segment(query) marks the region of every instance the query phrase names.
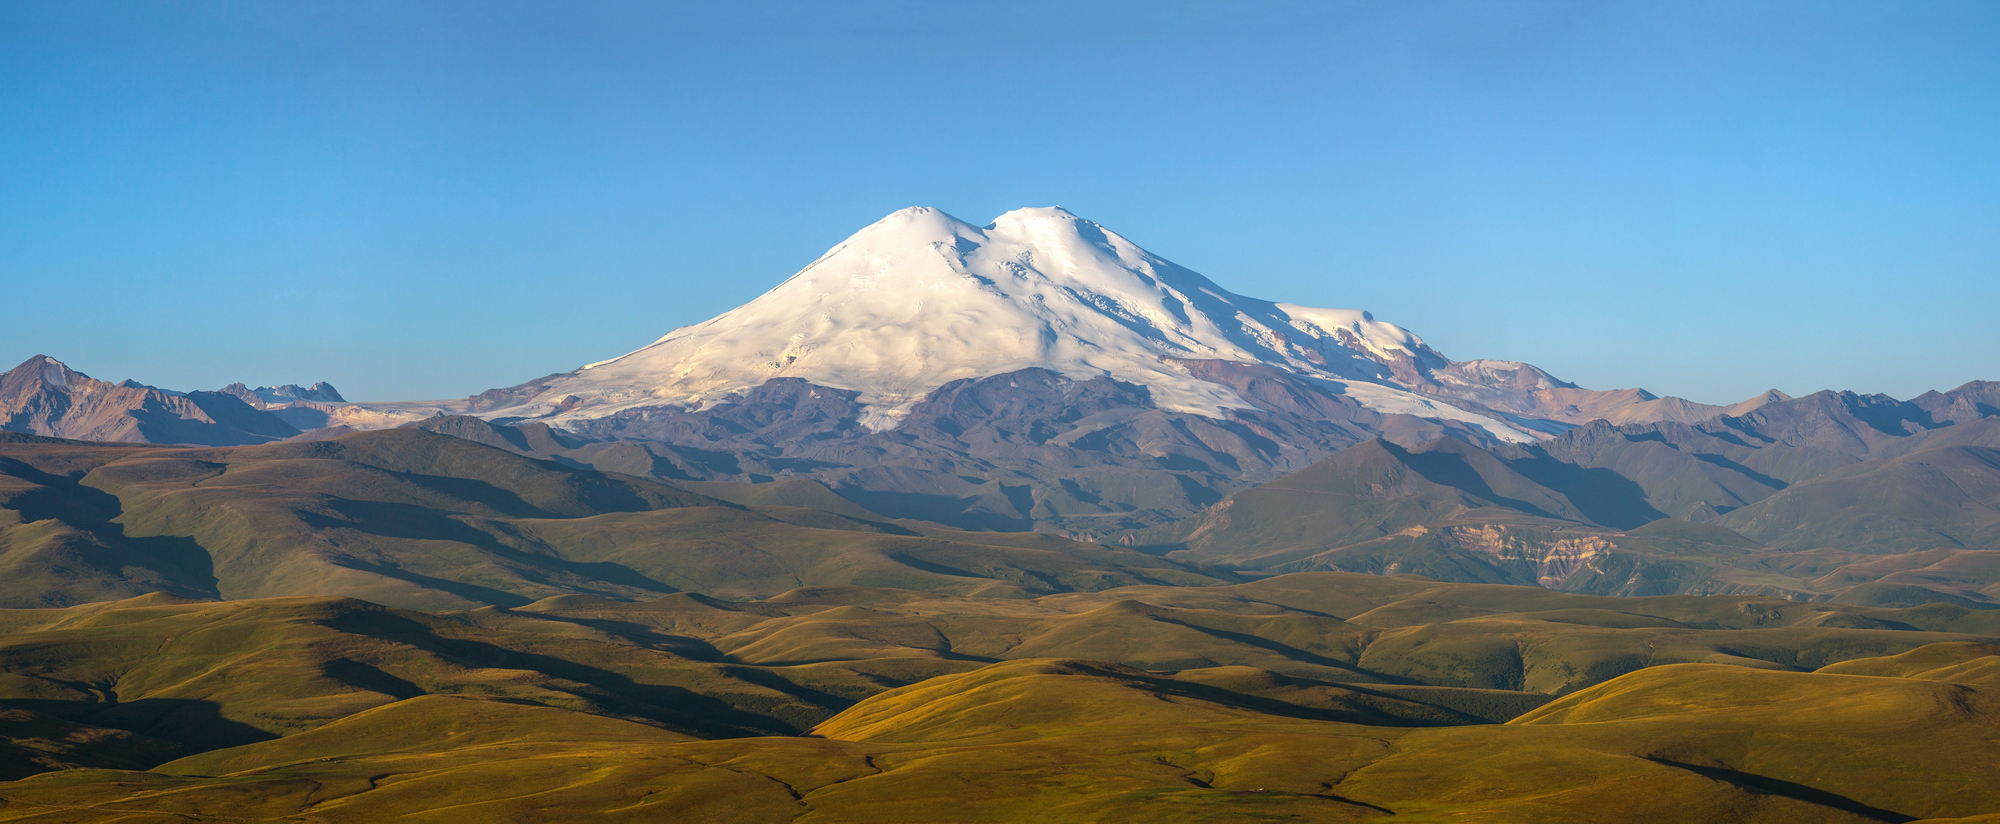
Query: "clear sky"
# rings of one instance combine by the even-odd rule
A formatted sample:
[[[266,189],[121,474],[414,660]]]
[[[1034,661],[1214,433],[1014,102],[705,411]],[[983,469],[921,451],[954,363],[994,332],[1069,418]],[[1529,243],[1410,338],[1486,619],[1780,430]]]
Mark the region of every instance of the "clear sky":
[[[904,205],[931,205],[978,224],[1014,207],[1061,204],[1242,294],[1308,305],[1362,308],[1414,330],[1451,358],[1523,359],[1590,388],[1640,387],[1708,402],[1732,402],[1773,386],[1795,394],[1833,387],[1908,396],[2000,374],[2000,2],[1681,2],[756,3],[424,2],[94,2],[0,3],[0,369],[44,352],[96,377],[184,388],[331,380],[353,400],[457,397],[618,355],[755,297],[855,230]]]

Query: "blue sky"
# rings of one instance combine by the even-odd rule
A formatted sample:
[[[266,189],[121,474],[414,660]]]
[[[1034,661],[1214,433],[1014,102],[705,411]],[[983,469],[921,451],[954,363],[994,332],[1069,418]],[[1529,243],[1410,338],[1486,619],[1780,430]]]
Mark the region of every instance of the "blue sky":
[[[1709,402],[1732,402],[1772,386],[1794,394],[1838,387],[1905,397],[2000,373],[2000,3],[1919,3],[840,3],[302,2],[0,3],[0,368],[44,352],[95,376],[183,388],[330,380],[356,400],[457,397],[618,355],[755,297],[855,230],[904,205],[932,205],[979,224],[1017,206],[1061,204],[1243,294],[1294,303],[1371,309],[1455,358],[1523,359],[1591,388],[1641,387]]]

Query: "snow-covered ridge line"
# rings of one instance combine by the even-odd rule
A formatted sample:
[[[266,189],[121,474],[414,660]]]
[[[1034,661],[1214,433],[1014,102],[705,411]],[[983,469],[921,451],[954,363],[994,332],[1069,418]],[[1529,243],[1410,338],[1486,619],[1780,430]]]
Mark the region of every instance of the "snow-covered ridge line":
[[[1042,367],[1076,379],[1104,377],[1146,386],[1161,408],[1218,418],[1251,405],[1227,387],[1194,378],[1174,362],[1179,359],[1217,359],[1266,364],[1347,388],[1344,393],[1377,410],[1466,421],[1507,440],[1526,441],[1535,437],[1509,422],[1407,391],[1423,370],[1449,364],[1412,333],[1362,311],[1305,307],[1242,297],[1060,207],[1015,210],[979,228],[933,208],[913,207],[893,213],[850,237],[757,299],[702,323],[674,330],[644,348],[558,377],[513,404],[478,412],[488,418],[539,419],[558,426],[642,407],[706,405],[784,376],[857,392],[866,408],[864,424],[889,429],[928,393],[953,380]]]

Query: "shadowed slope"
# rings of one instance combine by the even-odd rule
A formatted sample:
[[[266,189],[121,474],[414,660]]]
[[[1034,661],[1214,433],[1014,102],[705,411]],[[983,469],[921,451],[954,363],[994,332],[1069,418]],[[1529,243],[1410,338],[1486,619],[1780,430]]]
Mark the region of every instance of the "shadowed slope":
[[[1973,642],[1947,642],[1929,645],[1893,656],[1859,659],[1831,664],[1818,670],[1823,673],[1888,677],[1940,681],[1983,687],[2000,686],[2000,646]]]
[[[1750,418],[1728,418],[1696,427],[1674,422],[1617,428],[1600,421],[1536,445],[1476,447],[1447,439],[1408,449],[1377,440],[1341,451],[1298,473],[1236,493],[1192,519],[1127,534],[1121,542],[1176,558],[1270,572],[1333,570],[1422,575],[1446,580],[1529,584],[1591,594],[1741,593],[1824,599],[1871,582],[1936,591],[1929,600],[1988,604],[2000,586],[2000,564],[1982,555],[2000,548],[2000,450],[2000,417],[1919,425],[1893,415],[1923,415],[1884,400],[1830,394],[1775,404]],[[1940,549],[1965,551],[1964,556],[1906,564],[1900,559]],[[1911,588],[1903,600],[1925,596]]]
[[[0,702],[116,736],[117,723],[203,751],[147,772],[73,769],[0,784],[0,816],[50,822],[219,816],[246,821],[512,820],[843,821],[1092,821],[1395,820],[1864,822],[1979,813],[2000,803],[1978,772],[1994,759],[1992,701],[1980,690],[1994,657],[1994,612],[1956,608],[1878,609],[1749,598],[1599,598],[1532,589],[1316,572],[1216,588],[1136,587],[1010,601],[859,587],[804,588],[764,601],[730,603],[684,592],[637,604],[565,594],[527,607],[432,616],[332,598],[197,604],[162,596],[54,610],[0,611]],[[821,737],[685,738],[811,728]]]
[[[1582,519],[1582,515],[1567,499],[1517,474],[1486,452],[1457,441],[1439,439],[1410,450],[1378,439],[1342,451],[1302,471],[1238,493],[1194,519],[1134,534],[1131,544],[1168,547],[1203,560],[1257,567],[1275,565],[1329,548],[1372,540],[1413,526],[1454,520],[1478,509],[1503,509],[1502,516],[1524,521]]]
[[[1890,459],[1851,466],[1799,484],[1724,517],[1720,522],[1778,549],[1840,548],[1875,554],[1893,554],[1939,548],[2000,549],[2000,449],[1962,446],[1926,450]]]
[[[920,524],[898,525],[850,504],[852,516],[792,505],[744,507],[641,478],[568,466],[417,429],[365,432],[322,441],[222,449],[117,449],[73,443],[0,443],[0,563],[17,571],[12,584],[0,584],[0,604],[61,604],[159,589],[196,597],[248,598],[335,593],[420,609],[522,604],[567,592],[633,600],[688,589],[745,597],[767,597],[801,585],[863,584],[1009,596],[1144,583],[1207,585],[1219,579],[1174,561],[1048,536],[971,536]]]
[[[168,775],[226,775],[241,771],[267,769],[278,764],[385,754],[435,754],[474,755],[469,750],[499,750],[553,743],[578,746],[602,746],[607,743],[658,746],[694,740],[689,736],[642,724],[514,700],[471,696],[422,695],[349,715],[324,726],[268,742],[212,751],[160,765],[156,771]]]

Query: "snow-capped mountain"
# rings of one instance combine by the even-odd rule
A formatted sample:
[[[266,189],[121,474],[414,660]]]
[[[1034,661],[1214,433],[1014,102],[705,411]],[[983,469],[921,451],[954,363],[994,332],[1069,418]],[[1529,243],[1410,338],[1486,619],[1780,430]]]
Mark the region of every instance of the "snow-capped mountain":
[[[449,402],[291,402],[273,413],[316,433],[414,424],[538,455],[669,481],[815,479],[878,512],[981,529],[1054,529],[1080,535],[1104,535],[1184,518],[1242,487],[1292,473],[1333,452],[1375,437],[1410,446],[1449,436],[1477,445],[1530,444],[1599,417],[1621,423],[1704,420],[1725,410],[1634,390],[1591,391],[1566,383],[1529,364],[1493,360],[1451,361],[1408,331],[1358,310],[1321,309],[1244,297],[1061,208],[1017,209],[980,228],[928,207],[898,211],[854,234],[766,293],[708,321],[676,330],[632,354]]]
[[[914,207],[897,212],[858,232],[761,297],[703,323],[674,330],[645,348],[543,382],[506,405],[478,410],[488,419],[537,419],[558,427],[645,407],[699,408],[781,377],[859,393],[865,427],[891,429],[920,401],[948,382],[1040,367],[1077,380],[1104,378],[1145,387],[1161,409],[1221,419],[1254,405],[1227,385],[1199,377],[1189,362],[1220,361],[1276,367],[1376,411],[1463,422],[1505,441],[1532,441],[1535,428],[1447,402],[1446,395],[1411,390],[1444,386],[1431,376],[1453,365],[1406,330],[1358,310],[1312,308],[1243,297],[1059,207],[1013,210],[980,228],[932,208]],[[1493,366],[1507,367],[1509,381],[1523,365],[1476,362],[1451,373],[1456,382],[1488,387]]]
[[[37,359],[0,378],[0,428],[73,437],[188,443],[244,443],[413,424],[534,455],[669,481],[753,481],[809,476],[878,512],[978,529],[1053,529],[1080,535],[1108,535],[1183,518],[1246,486],[1286,475],[1373,437],[1412,447],[1445,436],[1481,446],[1531,444],[1600,417],[1615,423],[1691,422],[1748,411],[1783,396],[1770,394],[1727,408],[1653,396],[1641,390],[1591,391],[1560,380],[1531,365],[1499,360],[1451,361],[1408,331],[1358,310],[1320,309],[1243,297],[1061,208],[1021,209],[977,227],[934,209],[911,207],[868,226],[751,302],[617,358],[467,398],[443,401],[347,402],[329,386],[232,387],[183,395],[138,385],[101,384]]]

